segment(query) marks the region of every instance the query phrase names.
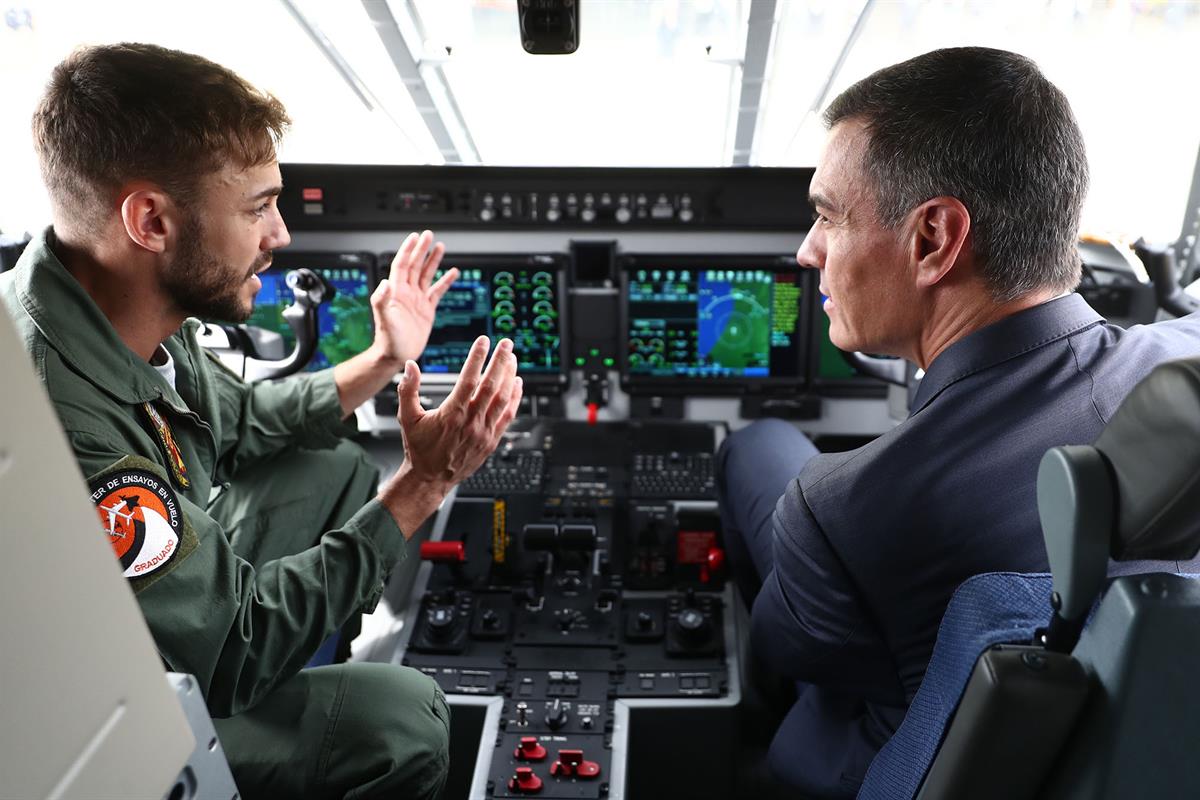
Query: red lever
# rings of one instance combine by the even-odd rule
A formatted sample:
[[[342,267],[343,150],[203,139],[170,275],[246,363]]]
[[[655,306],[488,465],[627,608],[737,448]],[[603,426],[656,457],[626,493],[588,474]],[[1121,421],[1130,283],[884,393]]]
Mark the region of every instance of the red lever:
[[[587,403],[587,423],[594,426],[597,422],[599,405],[596,403]]]
[[[541,761],[546,758],[547,753],[546,748],[539,743],[537,737],[533,736],[529,736],[520,738],[520,745],[514,750],[514,758],[525,761]]]
[[[597,776],[601,770],[598,763],[584,759],[582,749],[558,750],[558,760],[552,764],[550,770],[552,776],[563,777],[577,776],[583,778],[592,778]]]
[[[508,785],[509,791],[530,794],[539,792],[542,788],[543,782],[538,776],[534,774],[531,767],[518,767],[513,778],[510,778]]]
[[[420,544],[420,559],[428,561],[458,563],[464,563],[466,559],[464,545],[462,541],[427,541]]]
[[[700,571],[699,578],[702,583],[709,583],[711,580],[719,578],[723,573],[725,560],[725,555],[723,549],[716,547],[709,547],[706,553],[704,562],[700,566]]]

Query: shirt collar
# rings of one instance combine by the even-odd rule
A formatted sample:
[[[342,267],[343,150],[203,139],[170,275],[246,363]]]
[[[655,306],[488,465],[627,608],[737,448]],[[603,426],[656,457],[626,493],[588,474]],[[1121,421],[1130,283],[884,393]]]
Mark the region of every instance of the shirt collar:
[[[921,381],[910,407],[910,417],[930,403],[944,390],[954,383],[978,372],[1032,351],[1104,321],[1079,294],[1072,293],[1021,311],[976,331],[953,343],[936,358]]]
[[[104,391],[125,403],[138,403],[162,398],[173,405],[184,406],[175,392],[167,388],[158,372],[126,346],[103,313],[74,277],[70,274],[53,251],[56,240],[52,226],[48,227],[30,242],[14,272],[14,286],[19,301],[46,340],[79,374]]]

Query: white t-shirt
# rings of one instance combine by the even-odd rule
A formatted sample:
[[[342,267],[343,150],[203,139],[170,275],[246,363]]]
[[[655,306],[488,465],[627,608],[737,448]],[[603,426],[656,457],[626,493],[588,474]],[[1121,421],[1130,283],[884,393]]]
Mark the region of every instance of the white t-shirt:
[[[174,361],[170,353],[160,344],[157,350],[151,360],[151,365],[167,382],[172,389],[175,389],[176,371]]]

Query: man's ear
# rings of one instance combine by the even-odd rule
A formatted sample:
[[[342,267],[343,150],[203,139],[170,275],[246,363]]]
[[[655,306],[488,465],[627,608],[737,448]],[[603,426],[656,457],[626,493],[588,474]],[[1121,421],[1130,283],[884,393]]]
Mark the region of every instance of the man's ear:
[[[170,247],[177,238],[180,221],[178,205],[162,190],[152,184],[137,184],[124,187],[121,205],[121,215],[125,230],[131,241],[141,248],[154,253],[162,253]]]
[[[917,285],[923,287],[931,287],[943,280],[960,261],[960,255],[967,241],[971,226],[970,214],[964,204],[956,198],[948,196],[938,196],[923,203],[913,211],[913,255]]]

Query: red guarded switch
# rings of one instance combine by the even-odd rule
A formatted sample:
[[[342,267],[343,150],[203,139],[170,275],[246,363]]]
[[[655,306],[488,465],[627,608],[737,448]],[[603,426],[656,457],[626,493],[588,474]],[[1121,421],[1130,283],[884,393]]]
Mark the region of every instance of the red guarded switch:
[[[532,768],[528,767],[518,767],[514,776],[508,781],[508,787],[511,792],[527,794],[534,794],[540,792],[543,786],[543,782],[538,776],[534,774]]]
[[[420,544],[420,559],[427,561],[452,563],[462,563],[466,561],[463,541],[427,541]]]
[[[711,581],[718,580],[723,577],[724,573],[725,555],[723,549],[714,546],[708,548],[703,562],[700,566],[700,572],[699,577],[701,582],[706,584]]]
[[[540,761],[544,760],[547,754],[546,748],[539,743],[537,737],[533,736],[521,737],[519,746],[514,750],[514,758],[525,761]]]
[[[596,762],[585,760],[581,749],[569,750],[558,750],[558,760],[551,765],[551,775],[558,777],[568,777],[593,778],[600,774],[600,766]]]

